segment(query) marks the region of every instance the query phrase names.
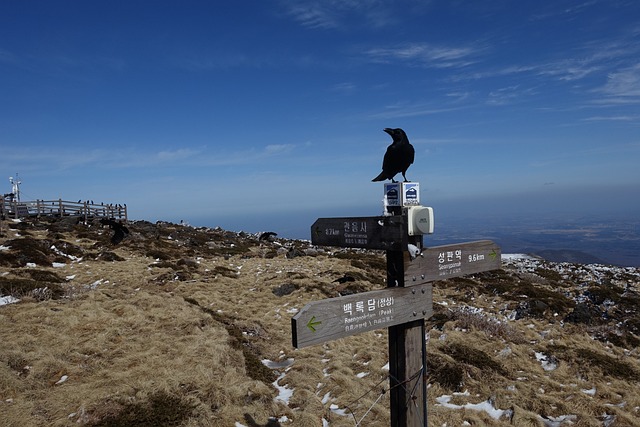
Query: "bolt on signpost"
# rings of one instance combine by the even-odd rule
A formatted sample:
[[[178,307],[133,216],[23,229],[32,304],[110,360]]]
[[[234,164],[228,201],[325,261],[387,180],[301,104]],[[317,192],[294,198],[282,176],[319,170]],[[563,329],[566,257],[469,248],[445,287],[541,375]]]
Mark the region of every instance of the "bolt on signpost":
[[[387,287],[383,289],[312,302],[303,307],[292,319],[292,345],[301,348],[381,328],[388,328],[391,427],[427,426],[426,383],[426,359],[425,320],[433,315],[432,286],[431,282],[501,268],[500,248],[489,240],[423,248],[422,235],[434,233],[433,208],[421,206],[419,200],[419,183],[384,183],[386,215],[372,217],[319,218],[311,227],[311,241],[315,245],[385,250],[387,263]]]

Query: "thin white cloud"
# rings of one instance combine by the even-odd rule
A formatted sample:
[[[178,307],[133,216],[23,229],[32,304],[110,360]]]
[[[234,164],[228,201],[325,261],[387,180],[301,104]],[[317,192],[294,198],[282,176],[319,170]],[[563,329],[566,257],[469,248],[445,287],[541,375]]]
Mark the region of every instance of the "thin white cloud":
[[[634,65],[609,74],[605,85],[601,90],[604,94],[616,97],[628,98],[631,97],[640,97],[640,63]]]
[[[555,59],[551,57],[558,54],[551,49],[547,58],[541,58],[536,62],[532,62],[528,64],[510,64],[501,68],[483,69],[472,72],[462,73],[453,76],[449,79],[456,82],[471,80],[476,80],[516,75],[526,76],[549,77],[559,81],[570,82],[581,80],[594,76],[598,77],[606,73],[611,73],[622,67],[628,67],[630,62],[634,64],[640,52],[640,46],[637,42],[637,33],[626,33],[618,39],[608,40],[595,39],[575,48],[572,52],[562,52],[565,57],[561,59]]]
[[[386,119],[393,119],[413,117],[426,116],[450,112],[457,111],[468,107],[464,106],[441,108],[436,108],[431,106],[421,105],[405,105],[403,106],[390,106],[386,108],[386,110],[370,114],[368,118],[373,120]]]
[[[362,26],[379,28],[387,26],[397,21],[394,7],[401,7],[406,8],[412,1],[399,5],[381,0],[281,0],[287,14],[304,27],[311,29],[349,29]],[[416,2],[417,6],[421,2]]]
[[[343,83],[338,83],[333,85],[330,89],[332,91],[342,93],[350,93],[356,90],[356,86],[354,83],[350,82],[341,82]]]
[[[8,51],[4,49],[0,48],[0,63],[3,63],[12,64],[17,62],[15,55]]]
[[[490,92],[488,95],[487,102],[488,105],[499,106],[512,104],[520,101],[537,93],[536,89],[532,88],[522,88],[519,84],[511,86],[500,88]]]
[[[530,69],[542,76],[551,76],[563,81],[572,81],[582,79],[592,74],[602,71],[603,67],[598,65],[593,65],[588,61],[575,61],[570,60],[545,64],[541,66]]]
[[[167,151],[161,151],[156,154],[156,159],[161,162],[169,162],[173,161],[186,159],[198,155],[200,151],[189,149],[177,149],[179,150]]]
[[[592,122],[603,122],[607,121],[616,122],[625,122],[636,123],[640,122],[640,115],[613,115],[611,116],[596,116],[590,117],[583,119],[583,121]]]
[[[46,147],[28,147],[24,148],[17,148],[3,155],[0,162],[0,167],[10,169],[27,165],[26,168],[32,168],[53,171],[67,170],[75,168],[85,168],[93,165],[108,164],[115,158],[119,157],[119,153],[100,149],[88,150],[83,150],[71,149],[67,150],[59,149],[53,149]]]
[[[443,68],[462,67],[470,65],[477,62],[477,56],[484,49],[473,46],[444,46],[427,43],[407,43],[393,47],[373,48],[366,51],[363,53],[370,61],[378,63],[395,63],[399,60],[414,64],[436,68]]]
[[[58,172],[92,168],[97,169],[140,169],[170,166],[176,167],[193,168],[216,166],[246,165],[257,164],[268,158],[273,159],[291,153],[295,148],[295,144],[270,144],[263,147],[249,150],[228,151],[210,150],[203,148],[181,148],[173,150],[164,150],[153,153],[138,150],[134,148],[121,148],[110,150],[99,149],[93,150],[80,150],[71,148],[67,150],[38,147],[27,147],[14,150],[9,154],[0,158],[0,168],[8,170],[16,168],[20,170],[47,170],[51,172]]]
[[[338,18],[332,13],[330,8],[328,8],[321,3],[307,2],[296,2],[296,4],[291,4],[289,7],[288,13],[303,26],[309,28],[315,29],[313,28],[328,29],[338,27]]]
[[[289,152],[293,150],[295,145],[291,144],[270,144],[265,147],[263,153],[268,156],[280,154]]]

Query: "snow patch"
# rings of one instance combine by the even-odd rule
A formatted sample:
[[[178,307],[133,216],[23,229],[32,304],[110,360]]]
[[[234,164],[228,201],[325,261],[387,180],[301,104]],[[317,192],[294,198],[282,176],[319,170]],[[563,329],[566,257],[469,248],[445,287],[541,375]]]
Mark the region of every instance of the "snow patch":
[[[0,306],[6,305],[19,302],[20,300],[12,296],[2,296],[4,297],[0,297]]]
[[[552,356],[548,356],[541,352],[535,352],[535,356],[537,360],[541,363],[542,368],[546,371],[552,371],[556,369],[558,367],[556,358]]]
[[[341,416],[349,416],[349,415],[346,408],[344,409],[340,409],[338,405],[334,404],[331,404],[329,408],[331,411],[331,412]]]
[[[468,409],[478,411],[483,411],[496,420],[502,417],[509,410],[503,410],[495,408],[491,400],[487,400],[476,404],[470,403],[460,405],[449,403],[453,396],[449,395],[443,395],[435,399],[437,400],[437,405],[452,409]]]

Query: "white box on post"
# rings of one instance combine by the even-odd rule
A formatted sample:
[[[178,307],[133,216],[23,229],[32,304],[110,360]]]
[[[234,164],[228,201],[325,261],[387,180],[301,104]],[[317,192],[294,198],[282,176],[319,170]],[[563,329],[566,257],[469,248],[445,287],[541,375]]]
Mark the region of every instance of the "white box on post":
[[[408,234],[411,235],[433,234],[434,230],[434,223],[433,208],[420,206],[408,207]]]

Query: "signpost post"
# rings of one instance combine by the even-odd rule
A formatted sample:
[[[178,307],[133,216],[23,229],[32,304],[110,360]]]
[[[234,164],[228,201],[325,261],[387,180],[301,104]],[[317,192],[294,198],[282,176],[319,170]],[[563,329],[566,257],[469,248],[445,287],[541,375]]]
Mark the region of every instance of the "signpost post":
[[[311,242],[316,245],[386,250],[388,288],[308,303],[291,319],[293,347],[301,348],[375,329],[388,327],[391,427],[427,427],[426,382],[426,361],[425,320],[433,314],[432,287],[431,282],[501,268],[501,249],[493,242],[486,240],[423,248],[422,235],[414,232],[410,236],[410,230],[432,230],[433,223],[428,228],[421,224],[409,224],[412,218],[416,221],[429,221],[422,208],[410,192],[417,193],[417,184],[405,191],[408,196],[399,198],[407,201],[405,205],[387,205],[387,216],[344,218],[318,218],[311,227]],[[385,193],[394,190],[391,184],[385,184]]]

